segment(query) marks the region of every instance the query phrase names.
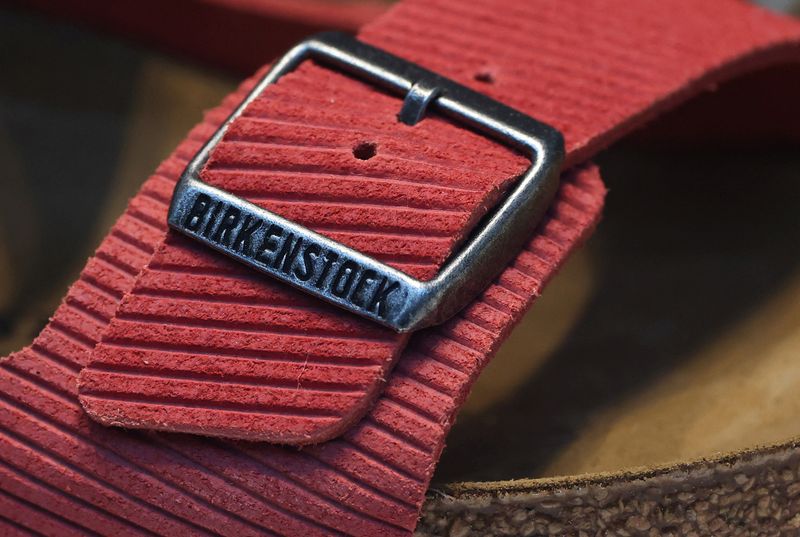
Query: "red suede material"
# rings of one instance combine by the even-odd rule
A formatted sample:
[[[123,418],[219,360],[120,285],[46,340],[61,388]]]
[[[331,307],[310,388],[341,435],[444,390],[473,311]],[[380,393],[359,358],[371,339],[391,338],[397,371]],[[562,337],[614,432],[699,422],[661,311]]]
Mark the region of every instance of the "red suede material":
[[[406,535],[411,531],[450,424],[475,377],[563,260],[586,236],[598,218],[604,190],[594,167],[582,167],[566,174],[549,216],[513,264],[470,306],[445,325],[413,335],[369,413],[337,439],[299,450],[260,443],[231,442],[186,435],[147,433],[103,427],[86,418],[77,403],[75,379],[101,335],[105,339],[94,358],[112,361],[115,347],[124,366],[154,370],[153,383],[160,384],[161,367],[186,368],[188,378],[232,375],[228,387],[241,380],[231,362],[247,369],[256,361],[252,350],[237,344],[251,337],[217,333],[244,319],[216,318],[214,329],[206,324],[217,303],[240,301],[243,307],[268,309],[288,293],[213,255],[165,235],[164,216],[171,188],[187,160],[242,95],[241,90],[207,118],[148,182],[90,262],[50,324],[32,346],[4,360],[0,372],[1,522],[50,534],[153,534]],[[732,1],[592,2],[557,3],[541,0],[514,7],[468,2],[406,2],[396,7],[386,18],[365,30],[362,37],[468,83],[476,71],[489,71],[496,81],[483,90],[564,130],[573,165],[655,113],[709,85],[747,69],[800,56],[798,25]],[[452,152],[469,163],[470,154],[506,150],[430,117],[417,127],[436,129],[430,145],[453,135]],[[294,114],[304,114],[304,89],[278,102],[265,123],[276,128]],[[202,317],[190,336],[155,330],[164,315]],[[324,308],[300,309],[298,294],[289,305],[341,331],[345,315]],[[258,364],[277,377],[292,369],[284,346]],[[339,77],[309,65],[286,82],[310,84]],[[311,183],[360,176],[347,167],[339,174],[308,170],[284,171],[311,175]],[[381,136],[378,157],[393,137],[373,127],[357,134]],[[389,182],[408,181],[410,168],[391,167]],[[218,361],[219,349],[204,346],[208,337],[236,352]],[[358,86],[359,102],[372,103],[374,90]],[[298,202],[319,208],[324,201],[304,193]],[[334,374],[315,368],[313,381],[334,380]],[[388,252],[387,261],[408,261],[403,250]],[[436,248],[423,250],[429,267],[436,264]],[[342,134],[338,153],[349,151],[351,139]],[[387,225],[380,219],[359,221],[356,232],[366,225]],[[244,315],[251,310],[224,307],[225,314]],[[506,177],[488,175],[486,185],[500,184]],[[195,299],[191,306],[181,306],[180,293]],[[346,118],[352,99],[335,111]],[[344,365],[362,350],[353,345]],[[273,337],[262,337],[258,346],[272,345]],[[274,337],[275,345],[286,345],[287,337]],[[207,294],[232,294],[217,301]],[[485,186],[486,200],[497,194]],[[329,355],[325,366],[339,366]],[[459,234],[451,232],[448,249]],[[334,166],[353,163],[333,159]]]
[[[81,399],[89,414],[105,424],[176,431],[283,443],[306,444],[323,442],[341,434],[367,412],[408,338],[351,315],[249,271],[186,239],[171,234],[150,261],[133,293],[126,298],[81,380]],[[412,128],[396,121],[399,100],[341,75],[309,64],[259,99],[232,126],[213,154],[203,178],[419,278],[431,278],[476,221],[495,203],[504,186],[525,168],[525,159],[502,146],[440,118],[432,118]],[[368,160],[354,159],[353,148],[364,141],[377,144],[377,156]],[[139,355],[148,349],[152,358],[145,364]],[[202,289],[191,277],[203,276]]]
[[[387,5],[379,0],[368,1],[326,0],[53,0],[3,0],[7,3],[51,15],[156,46],[168,52],[186,55],[194,59],[242,73],[249,74],[309,34],[332,29],[354,31],[386,10]]]

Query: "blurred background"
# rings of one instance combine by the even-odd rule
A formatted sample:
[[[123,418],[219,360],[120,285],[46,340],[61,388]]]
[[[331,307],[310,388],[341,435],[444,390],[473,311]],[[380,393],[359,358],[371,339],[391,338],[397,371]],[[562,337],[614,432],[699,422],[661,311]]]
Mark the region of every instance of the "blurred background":
[[[797,142],[772,129],[772,119],[798,114],[800,67],[764,72],[723,87],[633,135],[597,158],[609,189],[605,218],[594,238],[565,268],[479,381],[448,442],[436,479],[443,481],[561,475],[667,462],[786,439],[798,433],[800,368],[800,153]],[[66,289],[137,188],[196,122],[243,78],[306,35],[324,28],[355,29],[390,6],[386,1],[242,0],[235,11],[220,11],[215,0],[121,1],[0,2],[0,269],[0,356],[26,345],[44,325]],[[762,0],[768,8],[800,14],[800,0]],[[738,114],[744,109],[760,124],[745,137]]]

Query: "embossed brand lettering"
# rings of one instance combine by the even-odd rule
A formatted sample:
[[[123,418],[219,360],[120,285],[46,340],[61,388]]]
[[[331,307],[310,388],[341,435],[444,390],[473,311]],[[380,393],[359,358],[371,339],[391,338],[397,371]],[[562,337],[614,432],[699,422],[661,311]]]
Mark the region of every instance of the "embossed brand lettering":
[[[247,256],[252,256],[252,245],[251,240],[253,235],[262,225],[262,220],[247,215],[240,229],[232,246],[233,249],[242,253]]]
[[[386,319],[401,296],[402,286],[400,282],[371,268],[365,267],[342,252],[330,249],[313,238],[296,231],[288,231],[261,214],[250,214],[246,208],[234,206],[203,193],[199,193],[181,223],[187,231],[203,237],[223,250],[244,258],[249,262],[282,279],[293,282],[299,286],[347,302],[356,308]]]
[[[190,231],[197,231],[207,213],[212,201],[208,195],[204,194],[199,194],[196,198],[194,203],[187,216],[183,224],[186,229]]]

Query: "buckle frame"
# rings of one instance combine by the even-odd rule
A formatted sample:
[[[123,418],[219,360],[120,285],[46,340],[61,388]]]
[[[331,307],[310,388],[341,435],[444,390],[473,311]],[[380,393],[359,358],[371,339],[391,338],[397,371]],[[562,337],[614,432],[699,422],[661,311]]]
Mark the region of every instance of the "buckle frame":
[[[444,322],[466,306],[477,295],[482,292],[519,251],[547,211],[556,191],[564,155],[564,140],[559,131],[497,101],[417,65],[340,32],[327,32],[302,41],[276,62],[189,163],[176,185],[168,214],[168,226],[255,269],[338,306],[403,333]],[[413,125],[431,109],[531,156],[531,164],[503,200],[482,220],[480,226],[431,281],[422,281],[278,215],[201,181],[200,173],[229,125],[271,84],[309,58],[405,96],[398,120]],[[316,251],[312,266],[302,272],[280,260],[276,238],[296,241],[290,245]],[[260,247],[250,248],[237,240],[238,233],[249,223],[260,221],[258,228],[247,236]]]

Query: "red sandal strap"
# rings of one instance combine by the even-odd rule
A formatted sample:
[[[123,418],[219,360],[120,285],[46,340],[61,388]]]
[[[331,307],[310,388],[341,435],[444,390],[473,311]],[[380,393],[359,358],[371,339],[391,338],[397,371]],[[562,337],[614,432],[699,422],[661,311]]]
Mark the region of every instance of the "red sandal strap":
[[[272,58],[279,55],[296,42],[313,33],[333,29],[354,31],[383,13],[389,6],[381,0],[243,0],[115,0],[8,0],[11,4],[70,21],[152,45],[168,52],[183,55],[220,67],[231,69],[248,75]]]
[[[183,249],[165,238],[164,215],[171,188],[186,161],[244,93],[238,92],[205,121],[147,183],[91,261],[50,324],[33,346],[2,362],[2,487],[0,511],[10,521],[33,529],[66,535],[85,533],[161,534],[406,535],[411,531],[448,429],[473,379],[552,274],[595,224],[604,192],[594,167],[580,167],[566,175],[549,217],[519,257],[477,301],[445,325],[413,336],[381,394],[365,417],[337,439],[301,451],[262,444],[241,444],[182,435],[131,432],[101,427],[88,421],[76,404],[74,379],[127,291],[124,308],[145,296],[168,296],[188,285],[186,275],[158,276],[159,268],[217,260],[200,249]],[[798,24],[734,1],[591,2],[553,3],[544,0],[518,5],[464,2],[406,2],[361,33],[364,39],[468,84],[476,72],[495,80],[481,90],[564,131],[573,166],[655,114],[724,79],[772,63],[800,57]],[[464,157],[505,151],[488,141],[429,117],[418,126],[446,132],[455,155]],[[303,94],[293,94],[291,100],[263,102],[265,112],[272,111],[266,131],[275,132],[288,117],[311,122]],[[116,340],[121,351],[145,342],[139,327],[125,331],[111,326],[104,347]],[[231,292],[259,294],[269,284],[251,279],[247,270],[230,265],[238,275]],[[295,74],[296,83],[334,80],[339,76],[310,65]],[[357,84],[354,90],[366,102],[383,97]],[[127,320],[130,327],[151,326],[144,316]],[[136,355],[144,363],[167,347]],[[343,129],[353,108],[344,108]],[[309,141],[298,133],[292,142]],[[342,88],[353,84],[342,76]]]

